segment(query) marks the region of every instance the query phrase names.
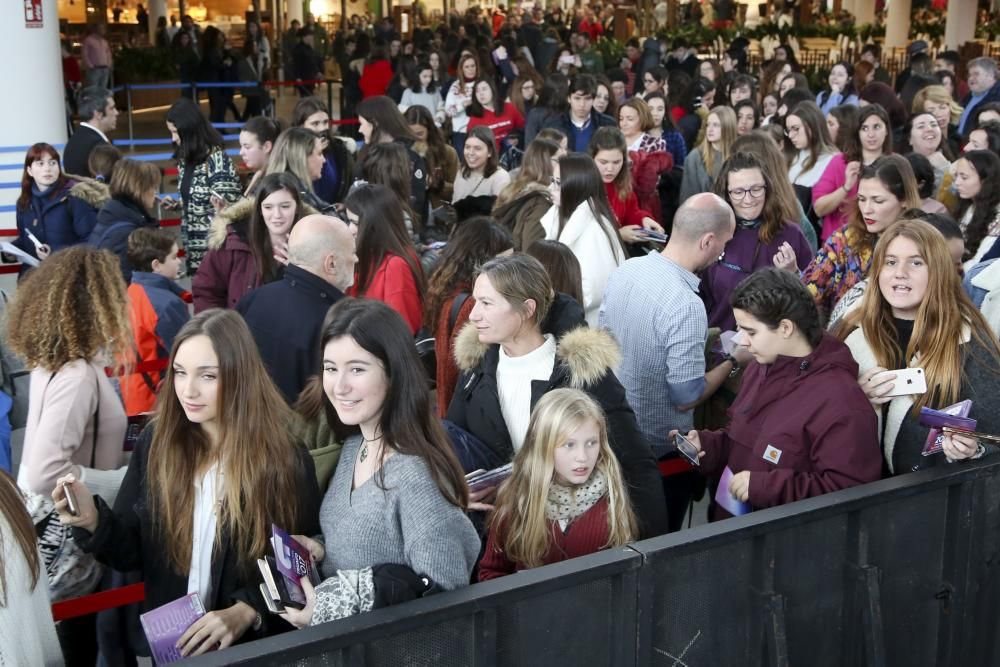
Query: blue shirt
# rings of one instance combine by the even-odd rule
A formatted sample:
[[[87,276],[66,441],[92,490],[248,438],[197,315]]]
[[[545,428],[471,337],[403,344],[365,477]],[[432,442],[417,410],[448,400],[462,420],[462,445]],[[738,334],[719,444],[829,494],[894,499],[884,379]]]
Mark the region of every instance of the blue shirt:
[[[960,134],[965,134],[965,127],[968,119],[973,111],[975,106],[985,98],[989,92],[988,90],[980,94],[973,94],[964,109],[959,121],[958,130]]]
[[[582,127],[577,126],[571,115],[569,125],[571,133],[570,140],[570,144],[576,152],[585,152],[588,146],[595,129],[595,124],[591,115]]]
[[[681,411],[676,406],[692,402],[699,397],[704,387],[707,317],[705,308],[698,292],[700,280],[697,276],[657,252],[629,260],[612,274],[607,284],[599,316],[599,325],[612,333],[621,345],[622,361],[616,374],[625,389],[628,402],[635,412],[639,426],[652,446],[655,455],[660,456],[672,450],[667,445],[667,435],[672,428],[685,433],[693,428],[693,410]]]

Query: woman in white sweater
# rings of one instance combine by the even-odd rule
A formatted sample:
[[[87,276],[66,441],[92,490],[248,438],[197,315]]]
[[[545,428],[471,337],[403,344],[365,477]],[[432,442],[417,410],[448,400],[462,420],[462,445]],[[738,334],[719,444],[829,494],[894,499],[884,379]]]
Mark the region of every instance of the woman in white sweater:
[[[11,350],[22,357],[31,370],[28,413],[23,455],[18,474],[18,484],[26,490],[48,496],[58,478],[71,473],[112,504],[128,464],[123,445],[127,422],[124,408],[104,370],[131,358],[133,341],[127,306],[128,300],[117,257],[83,244],[55,253],[22,281],[8,312],[8,342]]]
[[[25,665],[60,666],[64,663],[51,612],[46,571],[37,548],[35,529],[24,504],[24,500],[14,481],[6,472],[0,471],[0,546],[0,665]]]
[[[591,326],[596,326],[606,284],[612,272],[625,261],[626,257],[613,223],[614,217],[610,207],[600,173],[594,161],[588,154],[574,153],[562,157],[554,167],[551,194],[555,203],[540,221],[548,240],[556,240],[568,246],[584,268],[583,277],[583,294],[586,319]]]
[[[432,68],[429,62],[425,61],[413,67],[408,68],[406,79],[412,84],[403,93],[399,107],[400,111],[404,112],[412,106],[422,106],[428,110],[433,117],[437,127],[441,126],[445,118],[445,106],[437,85],[434,81]]]

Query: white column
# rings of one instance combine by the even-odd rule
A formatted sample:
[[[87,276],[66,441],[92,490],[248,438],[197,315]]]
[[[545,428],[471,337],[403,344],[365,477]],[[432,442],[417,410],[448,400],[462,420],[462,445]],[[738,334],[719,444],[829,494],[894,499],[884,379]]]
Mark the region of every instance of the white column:
[[[905,48],[909,42],[908,35],[911,23],[911,0],[892,0],[889,6],[886,22],[886,31],[885,48],[889,49],[898,48]]]
[[[854,0],[853,5],[853,13],[855,17],[855,25],[858,26],[866,24],[871,24],[875,22],[875,0]],[[909,11],[909,0],[906,0],[907,4],[907,14]],[[898,0],[893,0],[894,5]]]
[[[948,3],[945,33],[945,48],[951,50],[957,50],[966,42],[974,40],[976,21],[976,4],[953,1]]]
[[[149,44],[155,46],[156,40],[157,25],[160,17],[168,17],[167,3],[166,0],[148,0],[149,32]]]
[[[42,27],[26,28],[25,5],[24,0],[12,1],[0,2],[0,62],[8,63],[4,75],[5,94],[9,102],[0,106],[0,183],[20,182],[27,145],[45,142],[56,146],[60,153],[67,140],[66,111],[62,72],[57,5],[56,0],[42,0]],[[20,193],[20,188],[0,188],[0,231],[16,228],[14,213],[3,209],[14,204]]]
[[[286,23],[286,28],[290,25],[293,20],[297,20],[304,25],[303,0],[287,0]]]

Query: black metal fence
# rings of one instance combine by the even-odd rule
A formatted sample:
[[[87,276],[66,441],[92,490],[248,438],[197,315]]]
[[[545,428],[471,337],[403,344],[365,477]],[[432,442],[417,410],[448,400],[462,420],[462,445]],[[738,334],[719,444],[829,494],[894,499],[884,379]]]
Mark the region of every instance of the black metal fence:
[[[986,666],[1000,664],[1000,461],[953,465],[891,479],[553,565],[422,600],[232,648],[190,661],[191,665],[239,664],[246,665],[469,665],[659,665],[677,667],[748,665]]]

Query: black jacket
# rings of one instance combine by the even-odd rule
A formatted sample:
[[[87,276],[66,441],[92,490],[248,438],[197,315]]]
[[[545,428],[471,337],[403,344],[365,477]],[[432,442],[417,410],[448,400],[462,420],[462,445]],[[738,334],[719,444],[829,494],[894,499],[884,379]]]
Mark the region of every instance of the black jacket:
[[[344,296],[342,292],[321,278],[297,266],[289,264],[285,269],[282,279],[262,286],[245,295],[235,308],[245,319],[255,339],[262,358],[273,380],[289,403],[294,402],[310,377],[320,371],[320,352],[319,347],[322,323],[329,309]]]
[[[582,389],[598,401],[607,416],[610,444],[620,464],[640,527],[640,538],[647,538],[666,533],[668,529],[665,498],[658,468],[650,447],[638,427],[634,413],[627,401],[624,389],[612,371],[620,357],[618,346],[607,332],[586,327],[582,308],[570,298],[560,294],[542,327],[542,332],[554,334],[558,340],[555,368],[548,381],[532,381],[531,392],[532,407],[548,391],[564,387]],[[477,437],[503,460],[512,460],[514,451],[500,407],[496,375],[500,346],[480,344],[475,327],[467,325],[459,334],[454,345],[456,362],[461,372],[446,418]]]
[[[99,496],[95,496],[99,515],[98,529],[92,534],[80,528],[73,528],[74,538],[84,551],[94,553],[99,561],[121,572],[140,571],[145,585],[145,598],[139,609],[145,612],[177,599],[187,594],[188,575],[177,572],[170,566],[162,540],[154,529],[148,502],[147,465],[153,429],[147,427],[136,445],[113,510]],[[258,632],[250,628],[238,641],[243,642],[286,631],[291,627],[278,617],[269,613],[259,589],[260,578],[256,567],[246,576],[238,568],[238,556],[225,529],[220,544],[216,546],[211,570],[211,599],[202,601],[208,611],[225,609],[240,601],[245,602],[259,612],[264,623]],[[312,458],[303,446],[297,448],[297,490],[299,525],[284,527],[289,534],[315,535],[321,531],[318,516],[321,499]],[[148,646],[143,636],[135,646],[141,655],[149,655]]]
[[[70,174],[78,174],[84,176],[90,176],[88,162],[91,151],[98,145],[106,142],[97,131],[83,125],[79,125],[68,140],[63,153],[63,172]]]
[[[126,283],[130,282],[133,269],[127,258],[128,238],[132,231],[140,227],[157,228],[159,223],[145,212],[141,205],[127,198],[122,197],[109,200],[97,214],[97,221],[87,241],[99,249],[109,250],[118,256]]]
[[[563,113],[549,116],[542,122],[541,129],[548,128],[555,128],[561,130],[569,139],[569,146],[572,152],[573,146],[573,126],[569,111]],[[617,127],[617,122],[611,116],[591,110],[591,121],[594,131],[602,127]]]

